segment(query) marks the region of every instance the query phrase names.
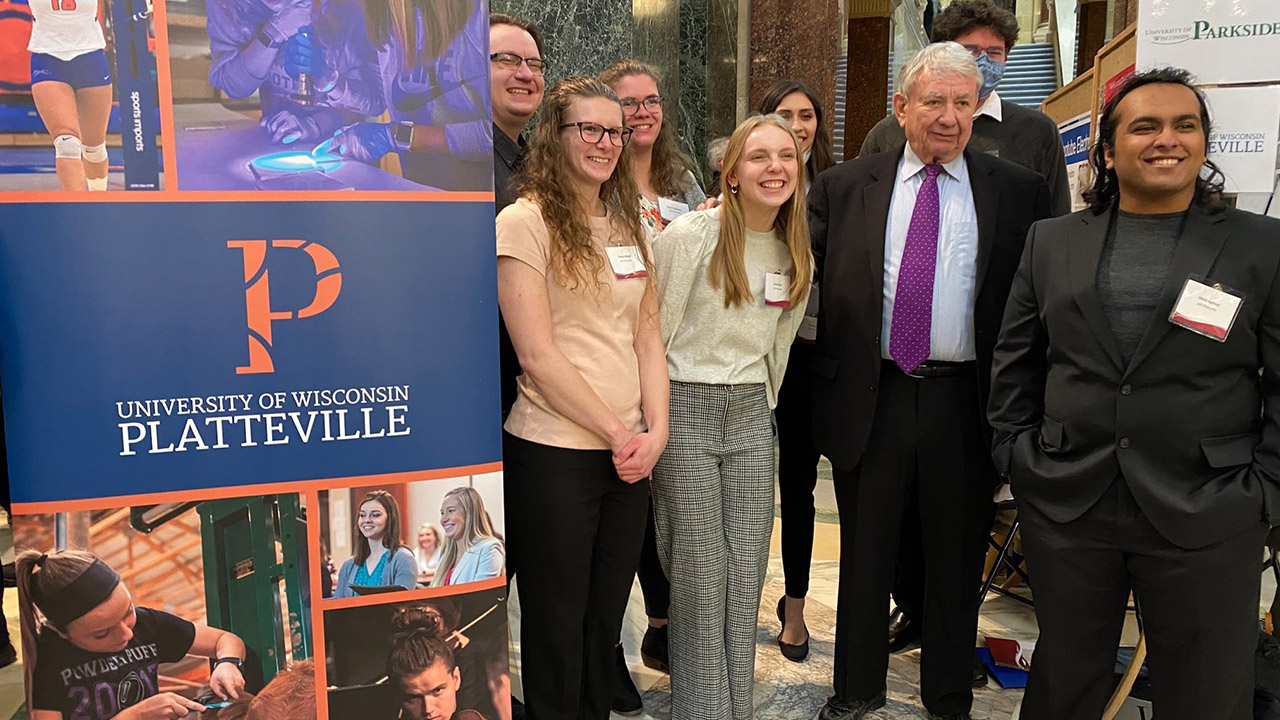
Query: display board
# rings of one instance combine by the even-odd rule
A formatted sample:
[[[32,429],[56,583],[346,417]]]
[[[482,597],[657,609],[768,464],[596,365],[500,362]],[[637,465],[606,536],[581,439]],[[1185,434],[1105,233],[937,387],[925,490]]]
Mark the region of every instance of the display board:
[[[1201,84],[1271,82],[1280,81],[1280,4],[1272,0],[1142,0],[1138,7],[1136,56],[1139,68],[1170,66],[1181,67],[1193,73]]]
[[[174,27],[199,28],[195,51],[208,56],[213,93],[200,102],[175,102],[170,59],[193,49],[170,47],[166,4],[114,1],[87,21],[106,22],[112,89],[74,89],[60,77],[36,77],[35,91],[118,98],[124,136],[111,136],[105,164],[40,130],[0,149],[0,374],[19,575],[32,578],[24,661],[35,669],[29,709],[58,710],[66,720],[152,711],[160,702],[197,703],[209,718],[501,717],[507,689],[506,582],[500,440],[487,2],[440,0],[432,38],[391,26],[375,43],[376,4],[347,0],[270,3],[216,0],[187,7]],[[47,624],[81,602],[107,607],[80,582],[56,586],[48,569],[95,559],[118,574],[134,637],[87,645],[63,639]],[[230,665],[217,658],[243,641],[245,693],[223,708]],[[307,37],[325,48],[323,64],[300,76],[284,57]],[[85,149],[107,130],[95,115],[80,117]],[[437,670],[449,678],[428,699],[414,682]],[[435,643],[430,665],[414,668],[415,643]],[[480,547],[486,562],[463,561]]]
[[[1093,113],[1094,69],[1092,68],[1045,99],[1042,104],[1042,111],[1057,124],[1063,145],[1073,212],[1084,208],[1085,204],[1081,193],[1091,185],[1092,177],[1089,161],[1089,150],[1092,144]]]

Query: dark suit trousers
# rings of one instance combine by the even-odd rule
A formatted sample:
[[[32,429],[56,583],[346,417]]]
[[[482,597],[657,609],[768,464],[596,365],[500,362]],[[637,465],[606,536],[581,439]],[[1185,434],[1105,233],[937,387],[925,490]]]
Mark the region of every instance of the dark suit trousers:
[[[886,612],[902,523],[907,512],[919,512],[925,563],[925,595],[922,621],[921,696],[926,709],[935,714],[966,714],[972,705],[971,672],[977,621],[979,583],[987,536],[994,513],[991,459],[981,432],[977,381],[974,375],[924,379],[910,378],[887,362],[881,372],[881,384],[871,433],[859,465],[852,470],[835,472],[835,490],[841,518],[841,553],[834,681],[835,695],[847,701],[867,699],[885,690],[888,661]]]
[[[628,485],[617,477],[609,450],[574,450],[538,444],[504,433],[504,466],[508,507],[519,510],[508,514],[508,544],[523,549],[519,557],[519,595],[521,615],[522,678],[526,711],[530,720],[607,720],[612,704],[616,646],[639,557],[649,505],[648,480]]]
[[[1021,716],[1038,720],[1097,720],[1112,693],[1114,665],[1131,588],[1141,608],[1148,645],[1148,660],[1155,715],[1161,720],[1251,720],[1254,679],[1253,662],[1258,633],[1261,555],[1266,529],[1259,516],[1253,524],[1241,517],[1240,534],[1206,548],[1183,550],[1164,539],[1148,521],[1123,481],[1118,479],[1097,503],[1081,517],[1069,523],[1055,523],[1024,501],[1019,503],[1022,539],[1040,630]]]

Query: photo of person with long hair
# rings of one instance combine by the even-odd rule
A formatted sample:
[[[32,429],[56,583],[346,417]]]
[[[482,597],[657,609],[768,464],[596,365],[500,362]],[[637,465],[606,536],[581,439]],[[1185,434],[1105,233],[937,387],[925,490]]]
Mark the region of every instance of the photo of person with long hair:
[[[440,522],[445,534],[445,539],[440,552],[440,560],[431,585],[435,587],[454,585],[501,577],[505,567],[505,550],[503,541],[494,528],[479,492],[472,487],[459,487],[446,494],[440,510]]]
[[[414,553],[418,569],[418,584],[430,585],[441,560],[442,543],[440,530],[433,523],[421,523],[418,528],[416,536],[416,545]]]
[[[47,553],[28,550],[20,553],[15,562],[30,720],[108,720],[145,720],[182,717],[205,711],[205,706],[180,694],[159,691],[158,672],[159,664],[177,662],[188,654],[206,657],[215,662],[208,682],[213,693],[223,700],[235,700],[246,685],[240,668],[246,656],[246,645],[236,634],[191,622],[165,612],[135,605],[131,594],[115,570],[93,554],[73,549]]]
[[[367,493],[361,501],[354,519],[354,536],[360,539],[354,544],[354,555],[343,562],[339,570],[334,597],[341,598],[355,596],[354,586],[377,587],[398,586],[405,589],[416,588],[417,566],[412,550],[400,541],[400,508],[394,496],[385,490],[374,490]]]
[[[391,648],[387,660],[387,678],[398,695],[399,709],[398,720],[486,720],[479,711],[459,708],[458,694],[462,686],[461,671],[441,622],[439,613],[429,606],[412,606],[396,608],[392,616]]]

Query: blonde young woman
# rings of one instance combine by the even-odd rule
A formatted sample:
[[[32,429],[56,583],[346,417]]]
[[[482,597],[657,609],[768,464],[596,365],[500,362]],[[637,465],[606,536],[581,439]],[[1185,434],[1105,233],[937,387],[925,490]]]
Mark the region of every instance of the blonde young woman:
[[[460,584],[499,577],[503,574],[505,565],[505,551],[503,541],[495,530],[479,493],[471,487],[459,487],[445,494],[440,511],[440,522],[446,537],[440,551],[440,561],[431,584],[435,587]]]
[[[752,693],[757,617],[772,527],[774,462],[771,414],[807,300],[812,269],[800,148],[786,121],[774,115],[750,117],[740,125],[730,139],[724,162],[721,207],[681,216],[653,241],[660,290],[662,332],[666,347],[671,390],[671,439],[652,476],[659,551],[671,581],[670,654],[673,720],[748,720],[753,717]]]
[[[648,242],[639,218],[637,190],[624,149],[630,135],[617,94],[595,78],[573,77],[560,81],[547,94],[517,185],[520,199],[497,215],[498,300],[523,371],[518,381],[518,395],[503,429],[510,546],[517,551],[507,559],[520,585],[523,682],[528,713],[540,720],[605,720],[610,715],[614,653],[648,515],[648,475],[667,441],[668,384]]]
[[[695,208],[707,198],[694,175],[695,162],[679,149],[674,123],[667,123],[659,90],[662,76],[656,67],[635,59],[625,59],[612,64],[601,73],[600,78],[618,94],[623,108],[626,127],[633,131],[627,150],[631,160],[632,173],[640,194],[641,220],[651,237],[660,231],[681,212]]]

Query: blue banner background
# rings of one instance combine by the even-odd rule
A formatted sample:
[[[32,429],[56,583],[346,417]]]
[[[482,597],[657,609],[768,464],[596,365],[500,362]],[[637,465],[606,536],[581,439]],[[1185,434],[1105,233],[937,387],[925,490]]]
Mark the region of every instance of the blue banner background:
[[[36,502],[423,470],[492,462],[500,459],[496,287],[491,203],[355,202],[0,204],[0,362],[13,500]],[[409,384],[408,436],[301,444],[295,436],[289,444],[200,451],[121,457],[116,401]],[[235,368],[249,364],[243,255],[228,240],[304,239],[328,247],[340,261],[343,289],[331,308],[314,317],[273,323],[274,374],[238,375]],[[269,260],[272,310],[297,310],[314,295],[315,273],[303,252],[273,252]],[[185,417],[162,417],[162,444],[178,441]]]

